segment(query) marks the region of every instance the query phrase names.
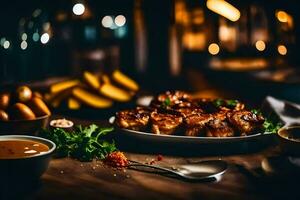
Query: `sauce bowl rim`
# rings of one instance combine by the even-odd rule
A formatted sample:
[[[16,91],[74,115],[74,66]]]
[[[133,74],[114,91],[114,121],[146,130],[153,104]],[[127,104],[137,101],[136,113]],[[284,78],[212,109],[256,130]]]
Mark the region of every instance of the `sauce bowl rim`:
[[[300,143],[300,139],[299,141],[292,139],[291,139],[287,137],[282,135],[281,132],[284,130],[295,129],[299,129],[300,131],[300,125],[291,125],[293,126],[289,126],[283,127],[279,129],[277,134],[279,137],[292,142],[299,143]]]

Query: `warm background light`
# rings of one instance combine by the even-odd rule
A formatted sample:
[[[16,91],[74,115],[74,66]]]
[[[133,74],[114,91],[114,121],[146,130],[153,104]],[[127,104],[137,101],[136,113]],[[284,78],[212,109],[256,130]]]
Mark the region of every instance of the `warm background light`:
[[[117,26],[120,27],[124,26],[126,22],[126,20],[125,16],[121,15],[120,15],[116,16],[116,17],[114,21]]]
[[[260,40],[256,42],[255,45],[256,49],[259,51],[264,51],[266,47],[266,45],[264,41]]]
[[[209,9],[218,14],[232,21],[236,21],[239,20],[240,16],[240,11],[232,5],[229,3],[223,0],[207,0],[207,2],[206,4],[208,8]]]
[[[220,49],[218,45],[219,44],[213,43],[209,45],[208,49],[209,53],[213,55],[217,55],[219,53]]]
[[[279,54],[284,55],[288,54],[287,53],[287,48],[283,45],[279,45],[277,49]]]
[[[275,15],[279,22],[284,23],[286,23],[287,24],[289,28],[293,28],[294,26],[293,17],[291,15],[284,11],[280,10],[281,11],[277,11],[275,14]]]
[[[288,14],[284,11],[278,11],[276,14],[276,16],[279,21],[284,23],[288,21]]]

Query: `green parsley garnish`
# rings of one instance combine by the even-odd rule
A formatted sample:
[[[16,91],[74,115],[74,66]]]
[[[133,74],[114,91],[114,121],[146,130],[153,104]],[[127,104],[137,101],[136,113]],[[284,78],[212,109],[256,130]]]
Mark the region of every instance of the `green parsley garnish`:
[[[220,106],[224,105],[224,100],[222,99],[217,99],[213,101],[213,103],[216,107],[220,107]]]
[[[231,107],[235,107],[238,103],[238,101],[236,100],[226,100],[226,105]]]
[[[274,122],[267,118],[266,118],[263,124],[264,132],[267,133],[277,133],[280,128],[282,127],[282,123],[278,122],[279,123],[274,123]]]
[[[251,112],[256,115],[261,115],[263,113],[258,109],[252,109]]]
[[[162,105],[165,109],[166,108],[169,106],[170,106],[171,102],[170,98],[168,97],[163,101]]]
[[[113,131],[113,127],[99,127],[95,124],[89,125],[91,126],[85,127],[79,126],[74,128],[74,131],[68,132],[61,128],[57,128],[51,131],[45,130],[41,133],[43,137],[47,138],[53,141],[57,146],[56,151],[56,155],[60,157],[70,156],[71,157],[77,159],[81,161],[90,161],[95,158],[98,159],[103,159],[110,153],[117,150],[116,146],[115,146],[114,142],[111,143],[102,139],[101,137],[106,136],[109,132]]]
[[[236,100],[229,100],[217,99],[213,101],[213,104],[217,107],[223,106],[234,107],[238,104],[238,101]]]
[[[263,129],[264,133],[277,133],[278,131],[283,125],[282,123],[278,122],[278,120],[273,120],[273,118],[269,118],[265,117],[265,120],[263,124]],[[261,110],[257,109],[252,109],[251,112],[256,115],[262,115],[262,114]]]

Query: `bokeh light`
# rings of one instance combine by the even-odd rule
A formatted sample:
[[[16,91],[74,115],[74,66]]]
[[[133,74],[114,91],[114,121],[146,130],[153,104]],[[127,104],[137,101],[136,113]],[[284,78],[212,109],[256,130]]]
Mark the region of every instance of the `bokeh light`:
[[[25,33],[24,32],[21,36],[22,41],[23,40],[27,40],[27,34]]]
[[[219,53],[220,49],[218,44],[214,43],[213,43],[209,45],[208,49],[209,53],[213,55],[217,55]]]
[[[5,41],[6,41],[6,38],[4,37],[3,36],[0,40],[0,45],[3,46]]]
[[[284,11],[278,11],[277,13],[276,11],[276,16],[279,21],[284,23],[288,21],[288,14]]]
[[[40,41],[39,40],[40,36],[39,36],[38,32],[37,32],[33,33],[33,34],[32,38],[34,42]]]
[[[8,49],[10,47],[10,43],[7,39],[5,42],[4,40],[3,47],[4,49]]]
[[[28,45],[26,41],[22,41],[20,46],[22,50],[25,50],[26,49]]]
[[[78,3],[74,5],[72,11],[73,9],[73,13],[76,15],[78,15],[78,16],[83,14],[85,10],[85,6],[83,4],[79,3]]]
[[[287,49],[286,46],[282,45],[279,45],[277,49],[279,54],[284,55],[288,54],[287,53]]]
[[[125,16],[122,15],[118,15],[115,19],[114,21],[117,26],[120,27],[124,26],[126,22],[126,20]]]
[[[43,33],[41,36],[40,40],[42,44],[45,44],[49,41],[50,37],[48,33]]]
[[[264,51],[266,47],[266,45],[264,41],[260,40],[258,40],[255,44],[256,49],[259,51]]]
[[[103,18],[101,22],[103,27],[108,28],[112,27],[114,22],[113,23],[113,18],[110,16],[107,16],[103,17]]]

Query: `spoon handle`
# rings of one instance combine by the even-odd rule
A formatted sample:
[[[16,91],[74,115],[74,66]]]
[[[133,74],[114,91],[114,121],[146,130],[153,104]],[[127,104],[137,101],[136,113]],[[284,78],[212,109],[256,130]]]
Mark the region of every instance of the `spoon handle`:
[[[134,161],[132,161],[134,162],[130,161],[131,163],[127,166],[132,167],[145,167],[159,170],[167,172],[178,175],[179,176],[185,176],[179,172],[163,167],[158,166],[154,165],[150,165],[141,163]]]

